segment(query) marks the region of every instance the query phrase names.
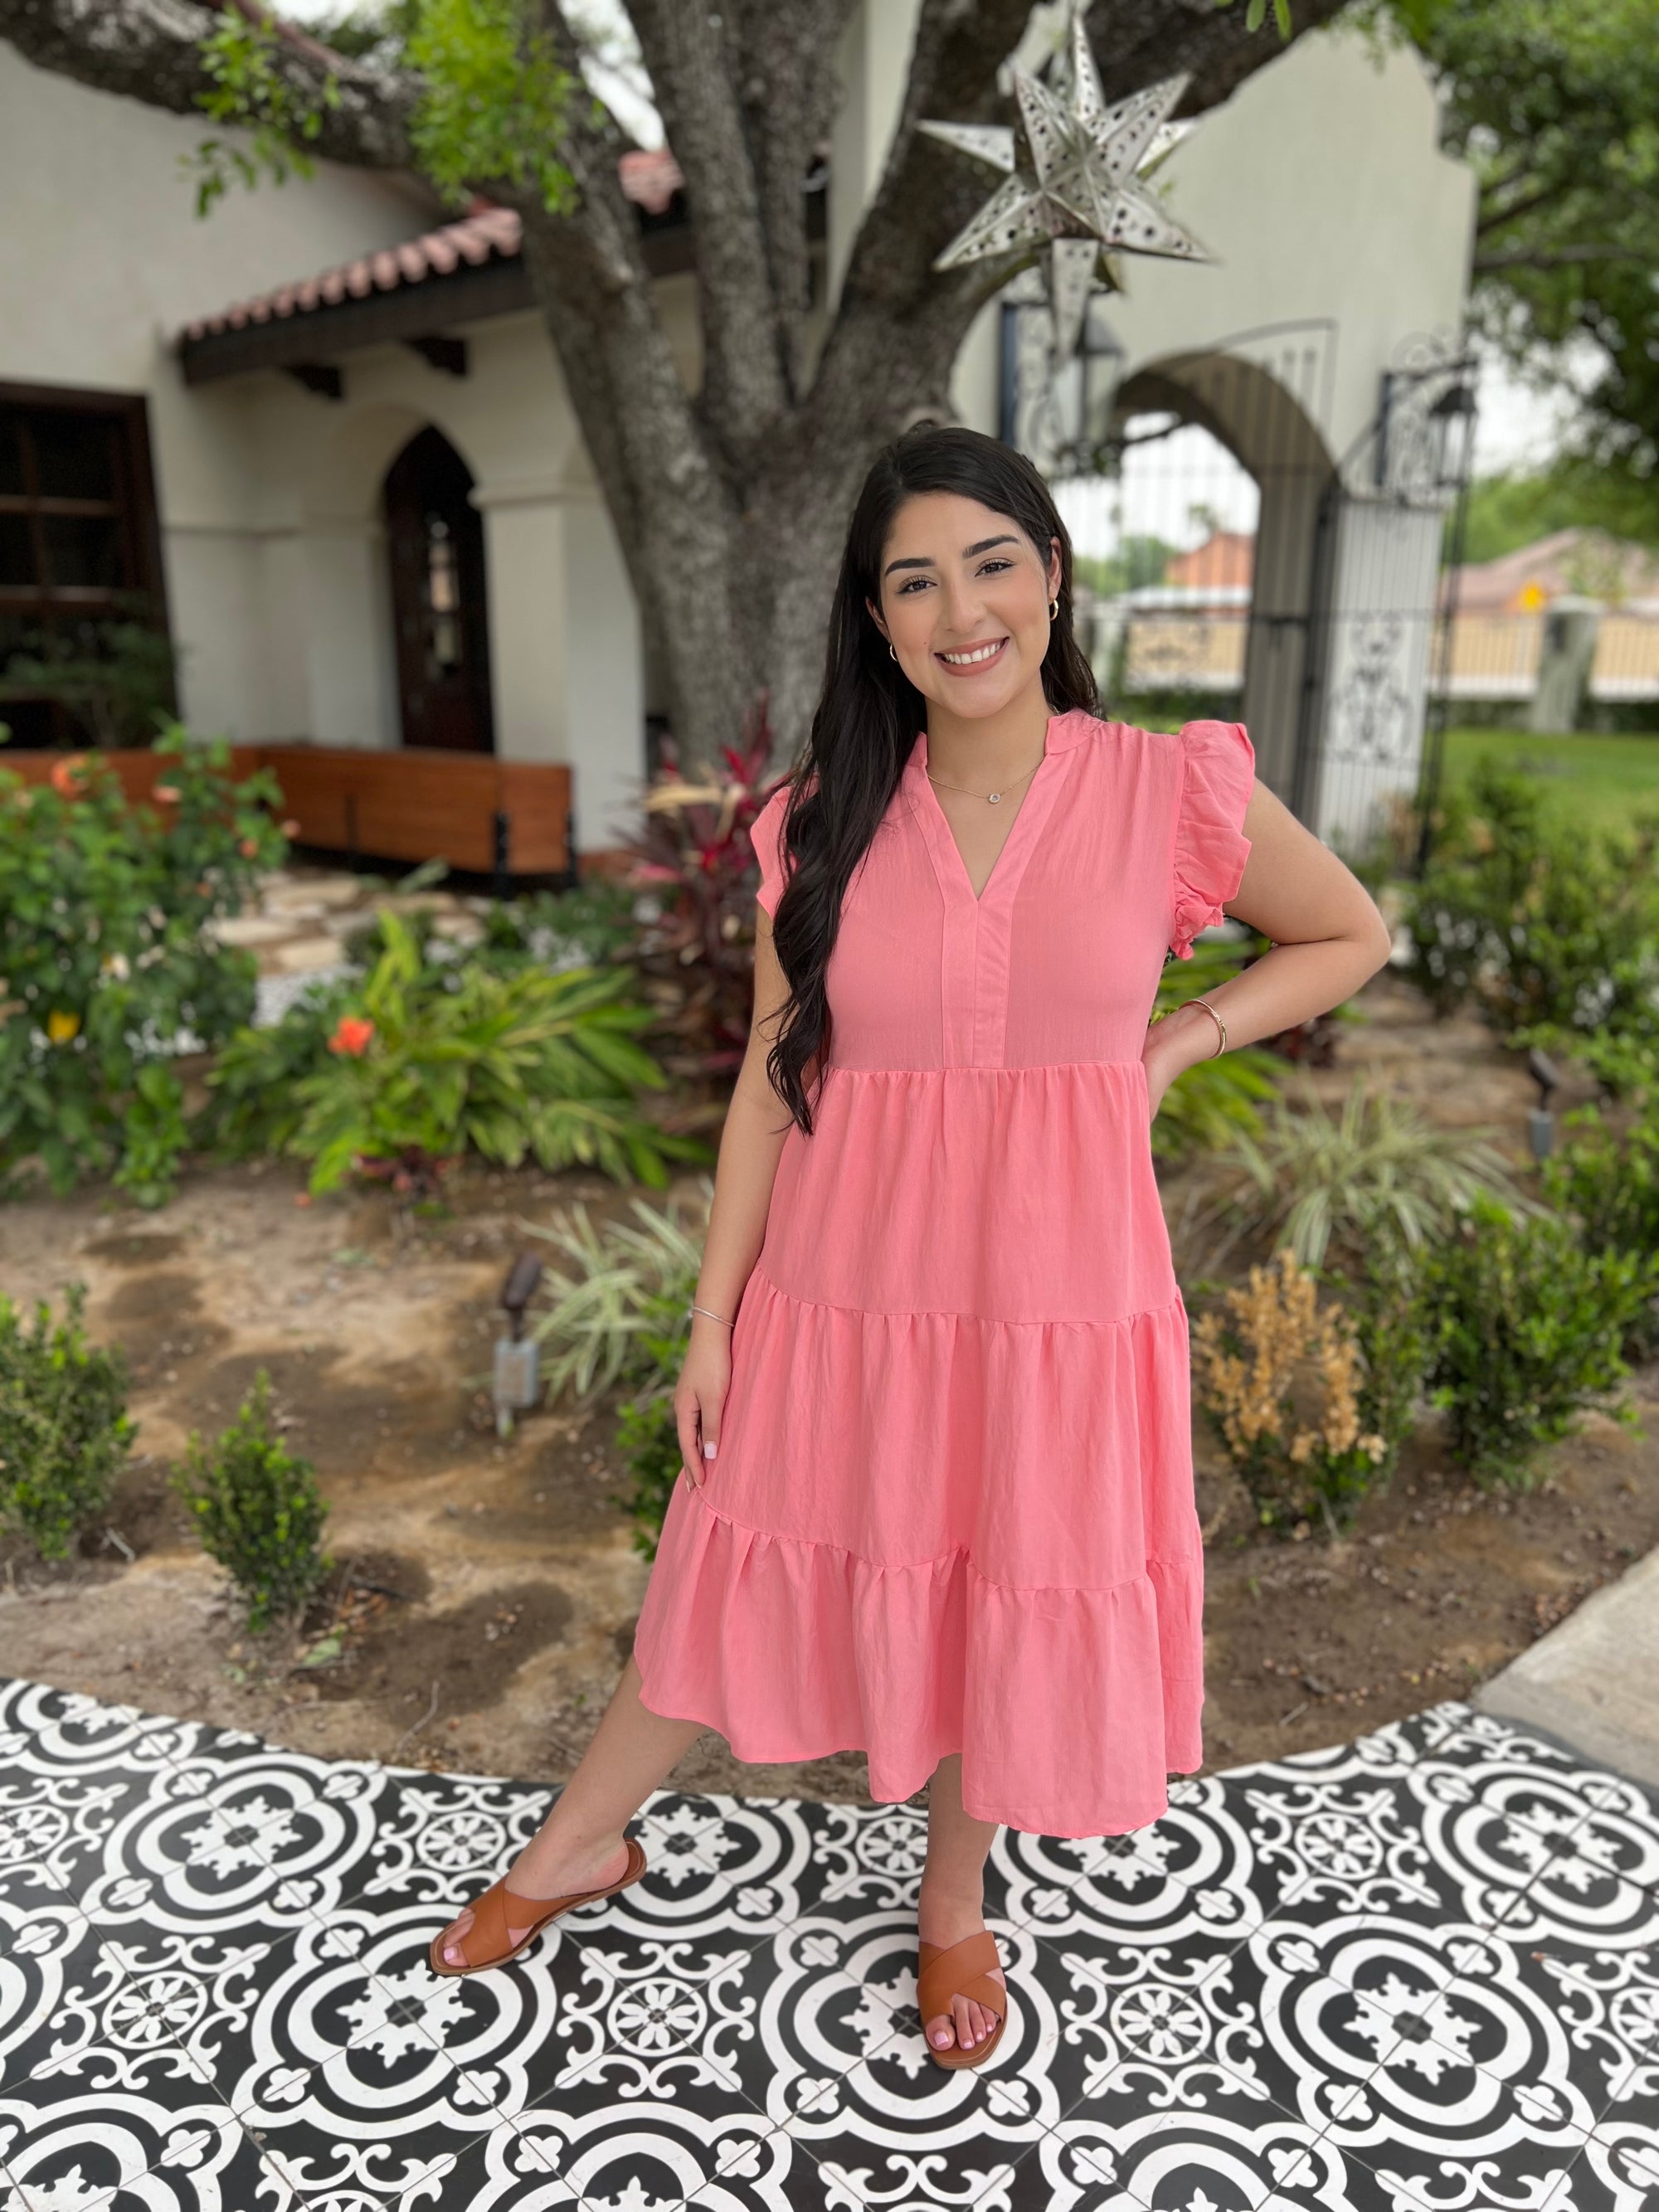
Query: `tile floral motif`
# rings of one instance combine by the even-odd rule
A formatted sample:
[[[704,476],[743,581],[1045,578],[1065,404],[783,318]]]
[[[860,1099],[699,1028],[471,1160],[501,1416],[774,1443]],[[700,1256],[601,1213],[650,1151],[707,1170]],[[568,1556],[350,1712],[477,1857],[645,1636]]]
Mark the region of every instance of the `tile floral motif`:
[[[331,1761],[23,1682],[0,1682],[0,2212],[1659,2212],[1659,1814],[1649,1793],[1544,1740],[1450,1702],[1345,1745],[1175,1784],[1166,1815],[1135,1835],[1079,1841],[1001,1832],[987,1870],[987,1907],[1010,1977],[1010,2032],[982,2073],[933,2067],[916,2009],[915,1908],[927,1833],[921,1809],[659,1791],[635,1824],[650,1863],[641,1883],[561,1923],[509,1969],[463,1980],[430,1972],[430,1936],[511,1860],[556,1794],[525,1782]]]

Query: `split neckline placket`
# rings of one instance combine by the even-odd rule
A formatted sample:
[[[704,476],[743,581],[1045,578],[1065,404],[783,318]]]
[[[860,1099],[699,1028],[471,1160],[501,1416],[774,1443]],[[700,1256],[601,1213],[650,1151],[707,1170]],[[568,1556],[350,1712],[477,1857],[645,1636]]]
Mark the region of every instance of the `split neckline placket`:
[[[1016,893],[1066,779],[1067,757],[1097,726],[1089,715],[1079,712],[1049,718],[1044,750],[982,891],[976,896],[960,848],[927,775],[927,731],[917,733],[907,766],[912,816],[922,832],[944,902],[941,990],[944,1021],[943,1054],[945,1066],[1001,1066],[1003,1060],[1011,969],[1012,915]]]

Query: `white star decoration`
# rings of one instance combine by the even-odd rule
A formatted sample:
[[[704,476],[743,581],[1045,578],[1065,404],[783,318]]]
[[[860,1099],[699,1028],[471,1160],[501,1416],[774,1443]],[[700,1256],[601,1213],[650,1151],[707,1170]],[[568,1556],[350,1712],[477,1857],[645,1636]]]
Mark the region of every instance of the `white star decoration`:
[[[1072,20],[1070,100],[1063,100],[1022,68],[1012,72],[1034,173],[1016,167],[1016,136],[1013,127],[921,121],[920,130],[1008,173],[1006,181],[933,264],[939,270],[1049,240],[1049,293],[1058,357],[1064,358],[1076,348],[1102,252],[1122,250],[1188,259],[1211,258],[1192,234],[1167,213],[1137,175],[1182,133],[1166,119],[1190,80],[1187,73],[1171,76],[1108,106],[1079,9]]]

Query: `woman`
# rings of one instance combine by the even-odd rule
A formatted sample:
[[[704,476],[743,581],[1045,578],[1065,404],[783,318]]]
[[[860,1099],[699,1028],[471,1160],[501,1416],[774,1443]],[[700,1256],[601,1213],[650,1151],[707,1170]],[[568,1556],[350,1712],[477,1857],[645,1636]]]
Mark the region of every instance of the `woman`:
[[[745,1761],[795,1761],[861,1747],[876,1799],[905,1800],[930,1781],[928,1850],[919,1898],[921,2007],[930,2056],[945,2066],[982,2063],[1002,2039],[1008,2004],[997,1949],[982,1921],[982,1869],[999,1824],[1068,1838],[1127,1832],[1164,1811],[1167,1774],[1200,1765],[1202,1555],[1192,1492],[1188,1330],[1152,1164],[1149,1124],[1173,1078],[1201,1058],[1283,1030],[1348,998],[1388,957],[1387,926],[1355,877],[1253,778],[1254,750],[1240,726],[1200,721],[1172,737],[1098,719],[1092,676],[1072,633],[1072,549],[1042,477],[1014,451],[965,428],[920,425],[881,453],[856,504],[831,616],[827,674],[805,763],[761,811],[752,833],[762,866],[752,1036],[726,1121],[677,1412],[684,1459],[624,1677],[592,1743],[544,1826],[506,1877],[434,1942],[434,1967],[453,1973],[503,1962],[560,1911],[636,1880],[645,1862],[624,1826],[707,1727]],[[1159,970],[1230,907],[1273,941],[1250,969],[1152,1025]]]

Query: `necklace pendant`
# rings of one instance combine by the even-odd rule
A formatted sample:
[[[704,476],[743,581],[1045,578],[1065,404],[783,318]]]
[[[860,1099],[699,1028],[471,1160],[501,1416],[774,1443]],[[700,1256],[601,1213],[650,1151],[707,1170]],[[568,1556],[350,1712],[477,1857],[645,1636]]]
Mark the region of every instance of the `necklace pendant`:
[[[994,804],[1000,803],[1002,794],[999,792],[988,794],[988,802]]]

